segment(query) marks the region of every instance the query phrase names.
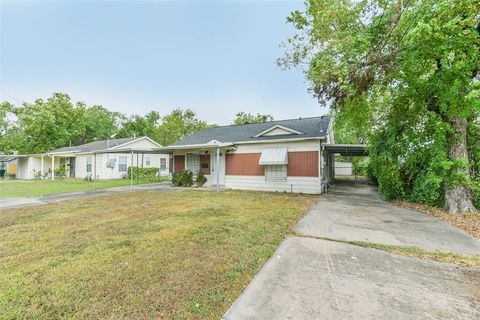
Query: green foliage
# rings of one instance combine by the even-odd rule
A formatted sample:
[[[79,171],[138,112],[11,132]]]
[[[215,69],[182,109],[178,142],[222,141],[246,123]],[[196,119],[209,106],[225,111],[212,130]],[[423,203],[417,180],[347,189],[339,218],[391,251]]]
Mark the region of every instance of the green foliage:
[[[258,113],[255,115],[248,113],[242,112],[238,112],[235,119],[233,123],[235,125],[241,125],[251,123],[261,123],[265,122],[272,121],[274,120],[273,116],[269,114],[263,115]]]
[[[66,173],[66,169],[64,165],[60,165],[58,168],[54,169],[54,174],[56,177],[60,177],[61,178],[65,177]]]
[[[0,150],[8,154],[17,151],[21,153],[38,153],[51,151],[57,148],[73,145],[78,145],[98,140],[104,140],[114,136],[119,137],[148,136],[163,145],[169,145],[184,137],[208,127],[207,123],[198,119],[195,113],[188,109],[184,110],[176,109],[169,114],[162,117],[157,111],[151,111],[144,116],[140,115],[134,115],[127,117],[122,113],[109,111],[102,106],[96,105],[89,107],[81,102],[73,103],[68,95],[63,93],[55,93],[45,101],[39,98],[33,103],[25,103],[19,106],[15,106],[7,102],[0,103]]]
[[[178,172],[174,172],[172,178],[172,182],[175,186],[184,187],[190,187],[192,186],[194,181],[193,178],[193,172],[190,170],[183,170]]]
[[[159,179],[158,176],[159,169],[157,168],[151,168],[153,167],[144,168],[135,166],[133,167],[128,167],[127,172],[127,179],[131,179],[133,173],[133,178],[145,181],[156,181]]]
[[[117,134],[118,138],[147,136],[155,140],[156,140],[156,128],[159,126],[161,117],[159,113],[155,111],[151,111],[143,117],[139,115],[134,115],[129,118],[124,120],[122,127]]]
[[[279,60],[280,67],[307,66],[306,73],[316,97],[322,102],[330,104],[335,121],[336,140],[345,143],[367,142],[370,146],[371,163],[369,172],[374,175],[384,196],[390,199],[406,199],[432,205],[443,205],[447,187],[456,186],[471,189],[478,200],[478,193],[473,185],[478,176],[480,139],[478,120],[480,109],[480,82],[478,76],[480,68],[480,23],[478,13],[478,1],[472,0],[459,1],[439,0],[413,1],[408,2],[375,0],[356,1],[307,0],[305,12],[294,11],[288,19],[299,32],[289,40],[285,57]],[[464,142],[468,147],[468,157],[465,157]],[[468,138],[464,133],[468,127]]]
[[[205,121],[199,120],[194,112],[189,109],[183,110],[179,109],[175,109],[170,113],[162,118],[162,123],[157,127],[155,135],[158,142],[164,146],[169,145],[187,136],[202,130],[208,127],[208,125]]]
[[[195,180],[195,185],[199,186],[200,187],[204,185],[207,181],[207,178],[203,172],[197,170]]]

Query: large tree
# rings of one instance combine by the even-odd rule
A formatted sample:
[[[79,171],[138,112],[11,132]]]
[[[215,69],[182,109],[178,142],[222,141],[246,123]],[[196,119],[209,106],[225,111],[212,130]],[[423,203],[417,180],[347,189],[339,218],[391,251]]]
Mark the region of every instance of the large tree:
[[[102,106],[98,105],[93,105],[95,106],[85,108],[84,117],[85,130],[81,138],[81,143],[87,143],[96,140],[104,140],[113,136],[118,132],[123,120],[125,118],[123,114],[116,112],[110,111]]]
[[[253,123],[261,123],[271,121],[275,120],[274,119],[272,115],[268,114],[263,115],[258,113],[254,115],[254,114],[242,112],[238,112],[235,119],[233,123],[235,125],[239,125]]]
[[[118,133],[117,137],[132,137],[147,136],[151,138],[156,140],[156,131],[160,123],[161,118],[160,114],[156,111],[151,111],[144,116],[138,115],[134,115],[126,119],[123,123]]]
[[[181,110],[183,109],[174,109],[171,113],[163,117],[160,126],[156,130],[156,138],[159,143],[165,146],[169,145],[185,137],[208,127],[207,123],[197,118],[196,113],[189,109]]]
[[[477,118],[480,107],[479,97],[480,39],[479,12],[478,0],[451,1],[447,0],[367,0],[363,1],[309,0],[305,12],[294,11],[289,19],[299,31],[289,42],[290,46],[285,58],[280,61],[281,65],[286,66],[307,64],[306,72],[316,96],[323,102],[329,102],[339,115],[354,116],[369,122],[369,127],[384,142],[377,144],[378,157],[388,157],[393,151],[386,148],[395,145],[403,149],[403,155],[399,154],[397,158],[389,157],[393,166],[403,166],[419,136],[430,137],[417,145],[426,148],[436,143],[440,152],[445,152],[445,158],[437,153],[425,169],[432,168],[435,161],[440,162],[445,170],[442,179],[444,193],[443,198],[444,208],[453,213],[475,211],[471,193],[472,178],[470,169],[467,134],[473,119]],[[399,172],[399,181],[405,183],[408,172]],[[407,139],[401,139],[407,135],[412,143],[404,143]]]
[[[23,143],[19,149],[24,151],[33,153],[49,151],[53,149],[69,145],[70,143],[75,144],[79,143],[85,128],[83,118],[85,110],[84,104],[79,103],[75,106],[67,94],[59,93],[55,93],[45,101],[38,98],[33,104],[25,103],[19,107],[15,107],[14,111],[17,118],[17,124],[18,128],[25,136]]]

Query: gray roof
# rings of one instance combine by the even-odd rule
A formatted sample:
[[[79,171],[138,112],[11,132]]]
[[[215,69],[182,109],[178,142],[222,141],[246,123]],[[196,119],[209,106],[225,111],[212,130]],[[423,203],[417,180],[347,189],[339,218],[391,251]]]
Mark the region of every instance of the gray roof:
[[[88,152],[106,150],[113,147],[130,142],[131,141],[141,138],[140,136],[136,138],[125,138],[105,140],[99,141],[95,141],[85,144],[77,146],[67,147],[60,148],[55,150],[51,151],[51,153],[69,152]]]
[[[234,143],[238,142],[263,140],[267,141],[280,139],[293,138],[322,138],[326,136],[331,117],[327,115],[326,116],[273,121],[263,123],[239,125],[221,126],[208,128],[204,130],[184,138],[171,146],[195,145],[200,144],[206,144],[213,140],[216,140],[223,143],[230,142]],[[284,135],[268,136],[254,137],[258,134],[277,125],[279,125],[302,133],[303,134],[291,135],[290,134]]]
[[[0,154],[0,162],[8,162],[16,158],[16,156],[12,155],[8,155]]]

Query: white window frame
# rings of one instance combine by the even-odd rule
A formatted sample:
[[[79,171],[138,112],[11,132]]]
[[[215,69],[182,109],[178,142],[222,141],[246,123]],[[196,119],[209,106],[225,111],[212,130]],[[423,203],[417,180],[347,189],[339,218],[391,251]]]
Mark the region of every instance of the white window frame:
[[[264,168],[265,179],[267,182],[286,181],[287,181],[288,172],[287,164],[283,164],[281,165],[265,165]]]
[[[92,173],[92,156],[87,156],[86,159],[86,172],[88,173]]]
[[[200,171],[200,154],[196,153],[187,153],[186,156],[186,169],[191,171],[194,172]]]
[[[160,170],[165,170],[167,169],[166,162],[167,164],[167,159],[165,158],[160,158]]]
[[[151,161],[150,156],[146,156],[145,159],[145,165],[146,167],[150,167],[151,165]]]
[[[126,156],[118,156],[118,172],[123,173],[127,172],[128,168],[128,157]],[[123,166],[125,166],[125,170],[123,170]],[[123,164],[122,160],[126,161]]]

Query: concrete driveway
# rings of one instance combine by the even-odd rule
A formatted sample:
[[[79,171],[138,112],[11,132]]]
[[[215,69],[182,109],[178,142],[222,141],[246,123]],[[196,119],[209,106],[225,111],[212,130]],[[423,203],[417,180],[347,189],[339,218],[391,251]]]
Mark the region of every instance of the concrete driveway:
[[[224,316],[224,320],[247,320],[252,319],[271,320],[282,319],[309,320],[330,319],[334,320],[347,319],[364,320],[377,319],[381,320],[402,319],[480,319],[480,269],[461,268],[455,265],[399,256],[382,251],[341,243],[309,238],[293,237],[285,240],[240,297],[231,307]]]
[[[383,251],[340,242],[313,238],[320,237],[346,241],[359,241],[401,246],[406,245],[419,247],[430,250],[439,250],[475,254],[480,254],[478,241],[463,231],[437,219],[415,211],[399,208],[381,200],[373,187],[364,185],[338,186],[328,194],[320,196],[318,202],[294,228],[299,235],[285,240],[224,316],[224,320],[257,319],[267,320],[282,319],[389,319],[480,319],[480,268],[466,268],[451,264],[400,256]]]
[[[395,206],[381,199],[373,186],[361,184],[357,185],[339,185],[332,189],[326,194],[320,197],[318,201],[303,219],[294,227],[295,231],[302,235],[326,238],[345,241],[358,241],[399,246],[414,246],[429,250],[436,250],[468,254],[480,255],[480,242],[464,231],[438,219],[416,211]]]

